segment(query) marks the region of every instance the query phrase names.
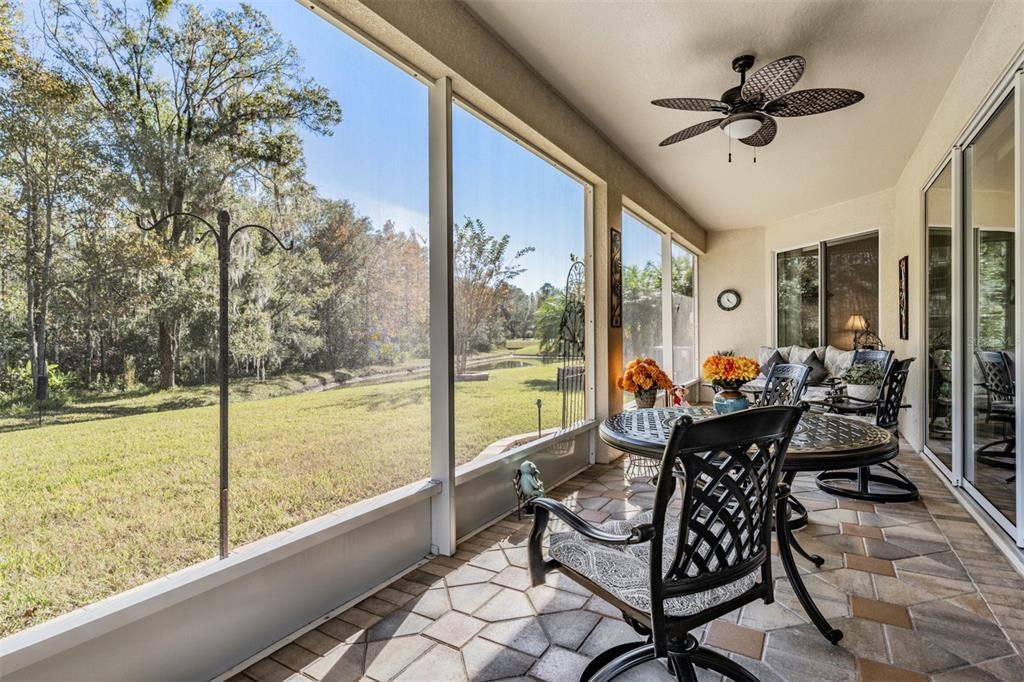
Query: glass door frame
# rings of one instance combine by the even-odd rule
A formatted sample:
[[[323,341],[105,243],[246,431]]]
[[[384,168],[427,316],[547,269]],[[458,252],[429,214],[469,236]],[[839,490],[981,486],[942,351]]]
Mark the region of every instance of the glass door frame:
[[[961,365],[963,317],[962,296],[962,234],[963,214],[961,208],[961,192],[956,190],[962,178],[962,158],[951,149],[930,176],[922,189],[920,197],[921,214],[924,218],[923,237],[920,258],[922,265],[918,279],[918,288],[922,293],[922,323],[919,343],[925,360],[922,364],[925,375],[918,404],[927,405],[929,398],[928,369],[929,329],[928,322],[929,230],[930,226],[927,209],[927,193],[947,167],[951,170],[950,222],[951,266],[950,298],[952,303],[951,318],[951,410],[953,431],[951,439],[951,468],[947,468],[944,463],[928,446],[929,417],[926,411],[921,435],[922,451],[941,473],[955,486],[960,487],[963,468],[963,449],[960,437],[963,432],[963,416],[960,397],[963,393],[963,377],[960,369]]]
[[[973,353],[967,348],[968,324],[972,318],[965,311],[965,280],[971,269],[965,259],[966,222],[965,209],[964,162],[965,150],[981,133],[1007,99],[1011,97],[1014,107],[1014,226],[1017,242],[1014,257],[1014,306],[1021,306],[1024,301],[1024,249],[1020,243],[1024,230],[1024,63],[1018,59],[999,81],[969,123],[959,134],[954,145],[937,165],[921,191],[920,203],[924,236],[919,254],[921,264],[927,264],[927,218],[925,208],[925,194],[948,163],[952,166],[952,210],[952,371],[954,404],[953,409],[952,470],[947,469],[927,446],[928,419],[921,420],[922,453],[956,487],[961,488],[1020,547],[1024,547],[1024,448],[1024,414],[1017,409],[1015,428],[1016,448],[1014,493],[1017,524],[1012,523],[967,479],[966,470],[970,463],[966,454],[973,451],[973,415],[967,415],[967,390],[971,390],[967,380],[974,370],[968,371],[967,362],[973,363]],[[927,265],[921,267],[917,282],[924,296],[922,300],[923,320],[919,337],[920,348],[927,349]],[[1024,324],[1021,318],[1024,311],[1017,309],[1014,318],[1014,350],[1016,358],[1022,359]],[[1014,382],[1024,387],[1024,362],[1015,363]],[[918,398],[920,404],[927,400],[927,380],[921,382]]]

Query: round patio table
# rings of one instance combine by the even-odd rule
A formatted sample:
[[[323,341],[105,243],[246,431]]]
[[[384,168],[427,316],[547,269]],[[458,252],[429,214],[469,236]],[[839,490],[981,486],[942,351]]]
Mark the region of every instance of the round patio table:
[[[792,438],[782,465],[784,485],[779,493],[787,496],[789,504],[806,518],[806,511],[789,493],[790,485],[798,472],[816,471],[865,467],[891,460],[898,454],[899,447],[897,437],[885,430],[867,423],[830,414],[804,413]],[[681,416],[688,416],[697,421],[717,416],[711,407],[640,409],[614,414],[603,420],[599,430],[600,438],[610,446],[629,454],[660,460],[673,429]],[[818,608],[804,585],[792,553],[793,549],[820,567],[825,562],[820,556],[807,554],[792,535],[793,523],[776,523],[779,555],[787,576],[802,607],[822,634],[835,645],[843,636],[842,631],[831,626]]]

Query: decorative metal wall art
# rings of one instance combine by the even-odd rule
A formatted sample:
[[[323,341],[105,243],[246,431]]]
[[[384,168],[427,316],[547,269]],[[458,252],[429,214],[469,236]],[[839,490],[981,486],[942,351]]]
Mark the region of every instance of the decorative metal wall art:
[[[202,243],[207,236],[212,236],[217,246],[219,266],[219,322],[218,326],[219,356],[218,370],[219,376],[219,404],[220,418],[219,443],[220,459],[219,463],[220,479],[219,494],[220,504],[219,527],[219,553],[221,558],[227,558],[229,551],[228,530],[229,456],[228,402],[229,328],[229,279],[230,247],[233,240],[238,234],[249,228],[256,228],[270,235],[283,250],[289,251],[294,247],[293,241],[287,245],[269,228],[256,224],[245,224],[232,229],[230,215],[227,210],[219,210],[216,227],[198,215],[186,212],[179,212],[167,214],[148,227],[143,226],[140,218],[136,221],[139,229],[148,232],[155,231],[168,220],[177,217],[186,217],[200,222],[208,228],[198,237],[196,244]]]
[[[909,256],[904,256],[899,261],[899,338],[903,340],[909,340],[909,312],[908,308],[909,304],[909,275],[908,271],[909,265]]]

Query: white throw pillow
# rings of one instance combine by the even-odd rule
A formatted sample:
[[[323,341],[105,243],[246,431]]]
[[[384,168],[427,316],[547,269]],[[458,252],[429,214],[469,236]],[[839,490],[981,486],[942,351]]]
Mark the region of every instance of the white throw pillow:
[[[776,348],[769,346],[760,346],[758,350],[758,355],[757,359],[760,366],[763,366],[770,358],[773,354],[775,352]]]
[[[830,376],[838,378],[842,376],[845,372],[852,364],[855,351],[851,350],[847,351],[841,350],[830,345],[825,348],[824,364]]]
[[[799,346],[792,346],[789,355],[789,362],[805,364],[813,353],[817,355],[819,359],[823,359],[825,352],[825,347],[810,348]]]

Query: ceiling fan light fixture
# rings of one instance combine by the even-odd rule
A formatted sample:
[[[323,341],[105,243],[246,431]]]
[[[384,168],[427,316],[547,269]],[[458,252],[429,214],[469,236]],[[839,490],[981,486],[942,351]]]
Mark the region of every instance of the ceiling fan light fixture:
[[[762,118],[756,114],[740,114],[724,119],[721,125],[722,131],[729,137],[735,139],[745,139],[757,133],[761,128],[764,122]]]

